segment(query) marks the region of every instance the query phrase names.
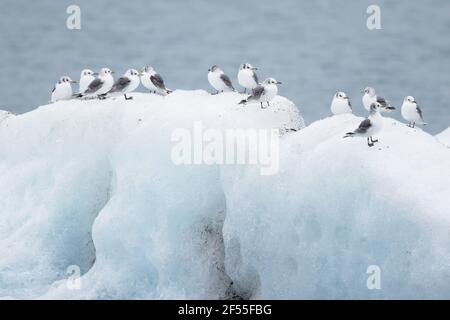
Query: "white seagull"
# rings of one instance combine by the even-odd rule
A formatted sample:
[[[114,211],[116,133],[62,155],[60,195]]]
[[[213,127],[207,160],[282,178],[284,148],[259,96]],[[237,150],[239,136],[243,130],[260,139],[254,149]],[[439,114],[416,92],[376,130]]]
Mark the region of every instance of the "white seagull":
[[[144,87],[150,90],[150,92],[167,94],[171,93],[172,91],[166,88],[164,81],[160,74],[159,74],[150,66],[145,66],[141,72],[141,81]]]
[[[381,110],[388,112],[395,110],[395,107],[394,107],[386,100],[382,97],[377,95],[374,88],[370,87],[366,87],[361,93],[363,93],[362,101],[364,106],[367,111],[370,111],[370,106],[371,108],[372,103],[378,102],[381,106]]]
[[[410,96],[406,96],[404,99],[401,109],[401,113],[403,118],[409,122],[408,125],[409,127],[414,128],[415,124],[425,125],[428,124],[424,122],[423,117],[422,111],[421,109],[415,100],[414,97]]]
[[[68,77],[69,76],[64,76],[60,78],[60,79],[55,85],[51,95],[51,102],[56,102],[62,100],[68,100],[72,98],[72,89],[71,84],[77,82]]]
[[[369,148],[375,145],[373,144],[379,140],[373,140],[373,136],[380,132],[382,128],[383,124],[383,119],[380,113],[380,108],[382,108],[381,104],[375,101],[370,107],[370,111],[369,117],[364,120],[360,123],[359,127],[352,132],[348,132],[343,138],[350,137],[366,137]]]
[[[260,103],[263,109],[263,102],[267,102],[267,106],[270,106],[269,102],[277,95],[278,91],[277,85],[282,83],[272,78],[267,78],[264,82],[253,89],[253,94],[248,97],[248,98],[243,100],[239,102],[239,104],[256,103]]]
[[[112,76],[114,72],[107,68],[102,68],[99,73],[98,77],[93,80],[88,86],[88,88],[84,91],[83,95],[97,95],[99,99],[105,99],[106,94],[109,92],[114,84],[114,80]]]
[[[208,80],[211,85],[217,92],[217,95],[219,92],[230,91],[235,91],[230,79],[217,65],[213,65],[209,70],[208,68]]]
[[[352,113],[352,106],[348,97],[344,92],[337,92],[333,97],[333,99],[331,105],[331,112],[335,115],[343,114],[348,113]]]
[[[240,65],[238,73],[238,82],[241,86],[245,88],[243,93],[246,93],[248,89],[249,91],[250,92],[255,88],[257,87],[259,83],[258,78],[255,72],[257,69],[250,64],[246,63]]]
[[[134,98],[132,97],[127,97],[126,93],[129,93],[133,91],[139,86],[140,82],[140,74],[137,70],[133,69],[128,69],[126,73],[115,82],[108,94],[112,94],[116,93],[123,94],[125,98],[125,100],[130,100]]]
[[[98,74],[99,73],[95,73],[91,70],[89,69],[86,69],[82,70],[80,77],[78,94],[82,94],[83,93],[87,90],[89,85],[95,78]]]

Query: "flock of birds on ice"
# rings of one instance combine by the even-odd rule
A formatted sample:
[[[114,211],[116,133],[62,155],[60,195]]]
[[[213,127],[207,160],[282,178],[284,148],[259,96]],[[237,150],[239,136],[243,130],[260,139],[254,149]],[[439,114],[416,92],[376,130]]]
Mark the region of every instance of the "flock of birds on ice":
[[[140,72],[134,69],[130,69],[121,77],[115,81],[113,77],[114,72],[107,68],[102,68],[97,74],[88,68],[81,72],[78,92],[73,94],[72,83],[77,83],[68,76],[63,76],[55,85],[51,97],[52,102],[74,98],[91,99],[97,98],[102,99],[123,95],[126,101],[134,98],[128,95],[137,89],[141,84],[152,93],[163,95],[173,92],[167,88],[162,77],[151,66],[146,66]],[[343,137],[367,137],[367,143],[370,148],[379,140],[372,138],[381,131],[383,122],[381,112],[390,112],[396,109],[387,100],[377,94],[373,88],[367,86],[362,92],[362,102],[369,115],[354,131],[348,133]],[[239,83],[244,89],[243,94],[248,93],[248,97],[238,103],[244,105],[250,103],[259,103],[263,109],[270,106],[270,102],[278,93],[278,85],[282,83],[272,78],[268,78],[260,84],[256,72],[257,68],[247,63],[240,65],[237,77]],[[413,96],[406,96],[401,107],[401,113],[404,119],[408,121],[408,126],[412,128],[417,124],[426,125],[423,119],[422,111]],[[236,91],[230,79],[218,66],[214,65],[208,71],[208,81],[215,91],[212,95],[228,91]],[[334,96],[331,103],[331,111],[334,115],[352,113],[352,106],[348,96],[343,92],[337,92]]]

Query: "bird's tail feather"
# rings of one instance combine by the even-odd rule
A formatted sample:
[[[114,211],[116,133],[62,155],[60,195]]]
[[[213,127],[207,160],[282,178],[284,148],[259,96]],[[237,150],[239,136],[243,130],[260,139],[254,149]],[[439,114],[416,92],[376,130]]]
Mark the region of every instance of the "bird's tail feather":
[[[82,93],[74,93],[76,94],[72,94],[72,97],[76,98],[80,98],[84,96],[83,95]]]
[[[245,98],[244,100],[242,100],[238,103],[241,104],[246,104],[248,102]]]

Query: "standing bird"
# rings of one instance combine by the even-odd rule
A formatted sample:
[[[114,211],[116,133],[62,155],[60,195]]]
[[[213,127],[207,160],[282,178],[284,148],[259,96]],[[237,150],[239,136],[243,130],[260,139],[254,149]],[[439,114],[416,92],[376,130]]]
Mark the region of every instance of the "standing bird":
[[[111,89],[108,93],[108,94],[119,93],[124,95],[125,99],[126,100],[130,100],[134,98],[132,97],[127,97],[126,93],[129,93],[133,91],[139,86],[140,82],[140,75],[141,75],[137,70],[133,69],[128,69],[125,74],[117,80]]]
[[[171,90],[167,89],[164,83],[164,81],[160,74],[156,73],[156,71],[150,66],[145,66],[141,72],[141,81],[144,87],[150,90],[150,92],[157,93],[161,93],[168,94],[172,92]]]
[[[269,102],[277,95],[278,91],[277,85],[282,83],[272,78],[267,78],[264,82],[253,89],[253,94],[248,97],[248,98],[243,100],[238,103],[246,105],[245,104],[254,102],[255,103],[260,103],[263,109],[263,102],[267,102],[267,106],[270,106]]]
[[[373,140],[374,135],[381,131],[383,124],[383,119],[380,113],[380,108],[382,108],[381,104],[377,102],[371,104],[369,117],[364,120],[360,123],[359,127],[352,132],[348,132],[343,138],[356,136],[359,137],[366,137],[369,148],[375,145],[373,144],[379,140]]]
[[[423,117],[422,111],[421,109],[415,100],[414,97],[410,96],[406,96],[404,99],[401,109],[401,113],[403,118],[409,122],[408,125],[409,127],[414,128],[416,124],[424,125],[428,124],[424,122]]]
[[[367,111],[370,111],[370,106],[371,108],[372,103],[378,102],[381,106],[381,110],[388,112],[395,110],[395,107],[394,107],[387,101],[382,97],[376,95],[375,89],[371,87],[367,87],[360,93],[363,93],[362,101],[364,106]]]
[[[89,85],[95,78],[98,74],[99,73],[95,73],[91,70],[89,69],[85,69],[83,70],[82,71],[80,77],[78,94],[75,95],[77,95],[81,94],[87,90]]]
[[[93,80],[88,86],[88,87],[81,96],[88,95],[88,96],[95,95],[100,99],[105,99],[106,95],[111,89],[114,83],[114,80],[112,76],[114,72],[107,68],[102,68],[99,73],[98,77]]]
[[[252,90],[257,87],[259,83],[258,78],[255,72],[256,68],[251,65],[247,63],[245,63],[240,65],[238,73],[238,82],[241,86],[245,88],[243,93],[247,93],[247,88],[250,92],[254,91]]]
[[[334,96],[331,105],[331,112],[335,115],[343,114],[348,113],[352,113],[352,106],[348,97],[344,92],[337,92]]]
[[[219,92],[230,91],[235,91],[235,90],[229,78],[217,65],[213,65],[209,70],[208,68],[208,80],[211,85],[217,92],[217,95]]]
[[[64,76],[60,78],[60,79],[55,85],[54,89],[52,91],[51,98],[51,102],[56,102],[62,100],[68,100],[72,98],[72,89],[71,84],[77,82],[68,77],[69,76]]]

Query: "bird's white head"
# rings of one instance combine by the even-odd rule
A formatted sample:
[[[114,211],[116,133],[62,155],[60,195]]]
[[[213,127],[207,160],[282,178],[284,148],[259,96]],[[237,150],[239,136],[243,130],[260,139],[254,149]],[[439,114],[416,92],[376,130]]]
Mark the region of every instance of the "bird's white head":
[[[125,76],[128,77],[139,76],[142,74],[140,73],[135,69],[130,69],[126,71]]]
[[[108,68],[102,68],[99,73],[100,76],[105,76],[114,74],[114,72]]]
[[[66,76],[62,76],[59,81],[58,83],[76,83],[76,81],[72,80],[70,77]]]
[[[243,63],[245,64],[241,64],[239,70],[256,70],[258,69],[252,66],[252,65],[248,63]]]
[[[273,85],[282,84],[282,83],[273,78],[267,78],[263,83],[263,84],[268,85]]]
[[[376,95],[375,89],[371,87],[366,87],[362,92],[363,94],[367,94],[372,97]]]
[[[338,92],[335,94],[335,98],[340,100],[343,99],[347,99],[347,100],[349,99],[345,92]]]
[[[207,70],[210,72],[216,72],[221,73],[222,71],[217,65],[213,65],[210,69]]]
[[[87,76],[91,76],[98,75],[91,70],[89,69],[85,69],[83,70],[82,70],[80,78],[81,77]]]
[[[404,102],[416,103],[415,98],[412,96],[407,96],[404,98]]]
[[[147,65],[142,69],[142,73],[154,73],[154,70],[152,66]]]
[[[370,112],[369,110],[370,114],[372,114],[379,113],[379,112],[382,107],[383,106],[379,103],[377,102],[370,104]]]

